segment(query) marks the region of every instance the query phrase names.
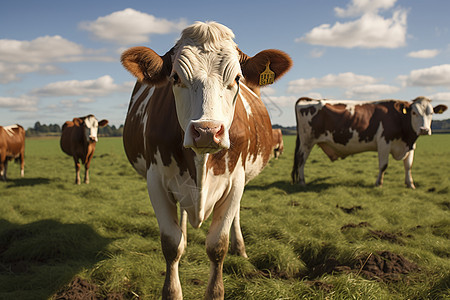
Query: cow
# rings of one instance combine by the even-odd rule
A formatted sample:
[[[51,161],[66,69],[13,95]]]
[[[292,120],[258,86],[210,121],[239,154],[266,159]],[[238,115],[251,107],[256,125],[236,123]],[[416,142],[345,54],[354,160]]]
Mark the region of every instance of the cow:
[[[13,159],[20,160],[20,176],[24,178],[24,166],[25,162],[24,158],[25,152],[25,131],[23,127],[17,124],[13,125],[1,127],[0,125],[0,177],[3,181],[7,181],[7,165],[9,160]]]
[[[283,153],[284,149],[284,145],[283,140],[282,133],[281,129],[272,129],[273,149],[274,158],[277,159]]]
[[[84,183],[89,184],[89,169],[91,161],[92,160],[98,138],[97,134],[99,127],[103,127],[108,124],[108,120],[103,120],[99,121],[91,114],[86,116],[78,118],[75,118],[71,121],[66,121],[62,127],[62,132],[60,142],[60,146],[63,152],[73,157],[75,164],[76,177],[75,178],[75,184],[81,184],[80,175],[81,164],[85,164],[85,172]]]
[[[271,122],[267,111],[260,98],[259,84],[270,83],[270,78],[277,80],[291,67],[292,61],[287,54],[279,50],[263,50],[251,58],[242,52],[234,41],[234,33],[224,25],[214,22],[197,22],[183,30],[180,38],[172,49],[162,56],[145,47],[130,48],[123,53],[121,59],[123,66],[138,79],[132,94],[124,127],[123,140],[127,157],[138,173],[146,178],[149,196],[159,225],[162,249],[166,262],[165,281],[162,292],[162,299],[182,299],[182,291],[178,275],[179,260],[186,246],[186,217],[194,228],[198,228],[212,213],[212,220],[206,240],[206,250],[211,266],[206,299],[223,299],[224,293],[222,274],[223,263],[228,247],[231,228],[231,251],[246,258],[245,248],[239,222],[239,207],[245,184],[262,170],[270,158],[272,150]],[[177,212],[178,204],[183,213],[179,224]]]
[[[414,153],[417,138],[421,135],[431,135],[432,113],[443,113],[448,107],[444,105],[439,105],[433,108],[431,104],[431,100],[425,97],[418,97],[410,102],[397,100],[384,100],[371,102],[365,101],[348,101],[316,100],[304,97],[297,100],[295,107],[297,126],[297,135],[293,167],[291,175],[294,183],[305,185],[304,168],[307,159],[314,145],[318,145],[332,161],[366,151],[378,151],[378,158],[379,172],[375,185],[382,186],[384,174],[388,165],[389,153],[397,160],[403,160],[405,172],[405,183],[407,187],[415,189],[411,173]]]

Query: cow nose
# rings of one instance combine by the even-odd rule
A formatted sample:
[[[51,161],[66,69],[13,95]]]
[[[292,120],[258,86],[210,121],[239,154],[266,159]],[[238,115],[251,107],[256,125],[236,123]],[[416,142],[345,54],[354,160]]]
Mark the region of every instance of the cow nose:
[[[431,135],[431,130],[429,128],[421,127],[420,130],[420,134],[423,135]]]
[[[218,122],[211,121],[207,122],[193,122],[191,125],[191,132],[195,146],[198,148],[216,148],[220,147],[221,140],[225,132],[224,125]]]

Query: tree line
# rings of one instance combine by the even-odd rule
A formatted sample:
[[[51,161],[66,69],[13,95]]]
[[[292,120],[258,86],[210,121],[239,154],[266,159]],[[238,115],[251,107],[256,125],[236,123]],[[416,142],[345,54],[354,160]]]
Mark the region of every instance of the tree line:
[[[26,137],[41,136],[59,136],[61,133],[61,126],[58,124],[41,124],[38,120],[33,127],[29,127],[26,131]],[[115,125],[108,125],[104,127],[98,129],[98,136],[117,137],[123,135],[123,125],[120,125],[117,129]]]

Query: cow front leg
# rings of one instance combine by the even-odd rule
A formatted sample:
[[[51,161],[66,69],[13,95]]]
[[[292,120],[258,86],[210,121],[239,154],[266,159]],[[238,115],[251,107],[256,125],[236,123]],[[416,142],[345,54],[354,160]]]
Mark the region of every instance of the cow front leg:
[[[75,180],[75,184],[79,184],[81,183],[80,174],[81,165],[78,160],[79,159],[74,159],[76,175]]]
[[[6,158],[6,154],[1,154],[0,157],[0,176],[3,181],[5,181],[8,179],[6,178],[7,164],[8,162]]]
[[[379,148],[378,153],[379,169],[379,173],[376,181],[375,186],[381,187],[383,185],[384,175],[386,170],[388,166],[389,154],[389,148],[385,147],[382,147],[382,149]]]
[[[183,234],[184,240],[184,248],[188,247],[187,246],[187,220],[188,218],[186,210],[180,208],[180,226]]]
[[[411,171],[413,162],[414,154],[414,150],[410,150],[407,154],[403,161],[404,162],[405,176],[405,183],[408,188],[415,189],[415,185],[414,185],[412,176]]]
[[[293,183],[297,183],[301,185],[301,186],[305,186],[306,185],[304,173],[304,169],[306,162],[306,161],[309,156],[312,149],[313,148],[306,148],[300,145],[295,149],[294,159],[294,163],[293,168],[291,175],[293,182]]]
[[[185,241],[182,230],[178,224],[177,208],[173,199],[169,196],[166,188],[162,185],[160,176],[151,172],[147,172],[147,183],[149,196],[156,215],[160,231],[162,251],[166,262],[166,269],[165,280],[162,292],[162,299],[182,299],[182,291],[178,271],[179,262],[185,247]]]
[[[20,170],[21,168],[20,175],[22,177],[24,177],[24,166],[25,162],[24,157],[24,151],[22,150],[20,154]]]
[[[89,176],[89,164],[85,164],[85,168],[84,181],[85,184],[89,184],[90,181]]]
[[[240,225],[240,210],[238,209],[235,217],[232,224],[230,234],[231,244],[230,253],[241,256],[245,258],[247,258],[248,257],[246,253],[244,240],[243,237]]]
[[[229,238],[229,234],[232,223],[236,218],[238,211],[244,187],[244,182],[234,182],[234,185],[229,194],[221,201],[217,203],[214,208],[212,220],[206,240],[206,249],[210,262],[210,275],[207,289],[205,297],[207,299],[224,299],[223,270],[223,263],[228,250]]]

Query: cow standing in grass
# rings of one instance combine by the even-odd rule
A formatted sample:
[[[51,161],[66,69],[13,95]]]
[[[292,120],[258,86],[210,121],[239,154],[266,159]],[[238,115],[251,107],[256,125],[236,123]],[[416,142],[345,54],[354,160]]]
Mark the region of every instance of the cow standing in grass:
[[[92,160],[98,138],[97,134],[99,127],[103,127],[108,124],[108,120],[102,120],[99,122],[94,115],[90,115],[80,118],[75,118],[71,121],[67,121],[63,124],[60,144],[62,151],[74,158],[76,175],[75,180],[76,185],[81,183],[80,174],[81,164],[85,164],[85,172],[84,183],[89,184],[89,169],[91,161]]]
[[[17,125],[6,126],[4,127],[0,126],[0,178],[5,182],[7,178],[7,171],[8,161],[12,159],[20,160],[20,174],[22,178],[24,175],[24,166],[25,162],[24,158],[25,150],[25,131],[23,127],[16,124]]]
[[[184,225],[180,227],[177,212],[177,203],[193,227],[198,229],[212,212],[212,220],[206,240],[206,248],[211,264],[210,276],[206,294],[206,299],[224,299],[224,290],[222,276],[223,261],[228,250],[230,227],[232,250],[246,257],[239,221],[239,207],[245,184],[259,173],[268,162],[272,151],[271,123],[266,109],[260,98],[259,90],[260,76],[268,66],[277,80],[291,67],[291,59],[284,52],[277,50],[265,50],[252,57],[241,52],[233,40],[234,35],[230,29],[214,22],[206,23],[198,22],[184,30],[180,39],[172,49],[163,56],[157,55],[153,50],[143,47],[132,48],[123,53],[122,62],[125,68],[138,79],[133,91],[124,128],[124,145],[128,159],[140,175],[146,177],[149,195],[159,224],[163,254],[166,260],[166,276],[162,294],[164,299],[182,299],[182,292],[178,274],[179,261],[186,245],[186,229]]]
[[[433,108],[430,99],[423,97],[419,97],[410,102],[395,100],[387,100],[371,102],[352,101],[315,100],[305,97],[298,100],[295,106],[297,125],[297,137],[292,174],[292,181],[305,185],[304,168],[307,159],[314,145],[318,144],[332,161],[354,154],[369,151],[378,151],[379,173],[376,182],[376,186],[382,186],[385,171],[388,165],[389,153],[397,160],[403,160],[405,171],[405,183],[408,188],[415,188],[411,174],[411,170],[417,138],[421,135],[431,135],[432,113],[443,113],[448,107],[444,105],[439,105]]]
[[[274,158],[277,159],[283,153],[284,149],[284,145],[282,133],[281,129],[277,128],[279,129],[272,129],[273,149]]]

